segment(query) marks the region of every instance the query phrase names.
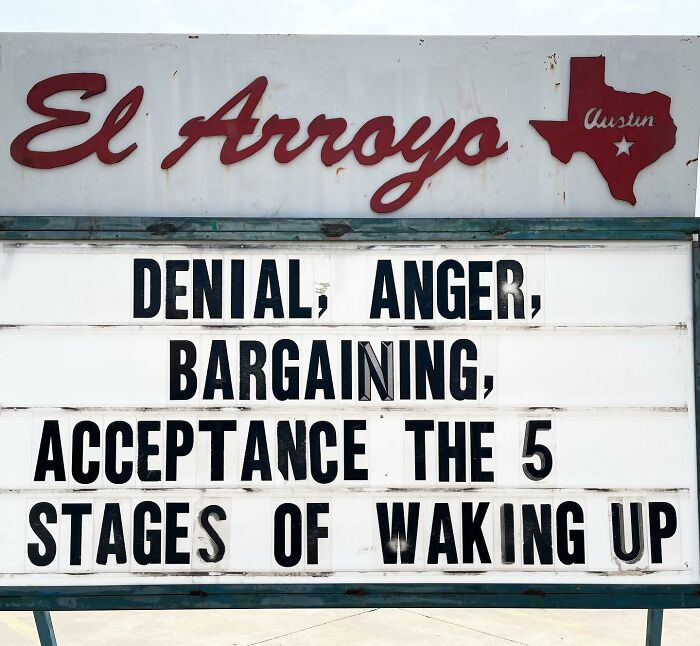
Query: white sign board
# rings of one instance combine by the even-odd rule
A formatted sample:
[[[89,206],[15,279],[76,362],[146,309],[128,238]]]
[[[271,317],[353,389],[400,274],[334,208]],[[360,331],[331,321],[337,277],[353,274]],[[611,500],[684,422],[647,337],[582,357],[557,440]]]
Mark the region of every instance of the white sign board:
[[[694,397],[690,244],[681,242],[363,244],[273,243],[193,246],[7,242],[0,245],[0,405],[0,585],[140,584],[149,582],[212,583],[329,581],[346,582],[497,582],[670,584],[700,582]]]
[[[275,217],[437,217],[694,216],[700,119],[700,44],[697,37],[431,37],[0,34],[0,201],[6,214]]]

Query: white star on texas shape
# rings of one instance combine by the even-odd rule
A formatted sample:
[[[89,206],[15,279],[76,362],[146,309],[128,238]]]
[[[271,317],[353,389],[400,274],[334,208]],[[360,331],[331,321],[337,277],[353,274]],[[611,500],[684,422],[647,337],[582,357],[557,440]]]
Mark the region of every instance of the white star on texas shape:
[[[614,142],[614,144],[618,149],[617,154],[616,152],[616,157],[622,154],[626,154],[626,155],[630,156],[630,148],[636,142],[630,142],[626,140],[625,136],[623,136],[622,140],[618,142]]]

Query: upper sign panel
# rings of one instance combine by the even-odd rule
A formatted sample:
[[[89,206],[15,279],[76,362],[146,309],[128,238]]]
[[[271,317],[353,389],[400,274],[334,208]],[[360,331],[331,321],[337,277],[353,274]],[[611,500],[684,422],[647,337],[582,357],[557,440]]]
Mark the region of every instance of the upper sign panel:
[[[310,217],[378,217],[689,216],[694,215],[700,118],[700,38],[405,37],[0,34],[0,201],[6,214]]]

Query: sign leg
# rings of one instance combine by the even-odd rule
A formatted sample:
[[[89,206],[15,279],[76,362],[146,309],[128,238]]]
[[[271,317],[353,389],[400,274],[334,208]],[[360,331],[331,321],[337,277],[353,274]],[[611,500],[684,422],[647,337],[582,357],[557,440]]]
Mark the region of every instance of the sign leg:
[[[663,609],[648,609],[646,635],[646,646],[661,646],[663,614]]]
[[[49,611],[34,611],[33,613],[41,646],[57,646],[56,638],[53,628],[51,617]]]

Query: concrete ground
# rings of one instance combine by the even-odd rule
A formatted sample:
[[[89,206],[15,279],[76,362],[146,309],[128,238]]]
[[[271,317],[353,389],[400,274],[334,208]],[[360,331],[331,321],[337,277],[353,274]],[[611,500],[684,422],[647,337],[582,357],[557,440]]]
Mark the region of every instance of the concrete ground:
[[[638,610],[522,610],[517,609],[461,610],[426,609],[344,609],[340,610],[215,610],[52,613],[58,646],[255,646],[262,644],[269,646],[382,646],[387,645],[414,646],[504,646],[510,644],[533,646],[570,645],[583,646],[644,646],[646,612]],[[663,646],[698,646],[700,642],[700,610],[665,611]],[[31,612],[5,612],[0,614],[0,646],[35,646],[39,644]]]

